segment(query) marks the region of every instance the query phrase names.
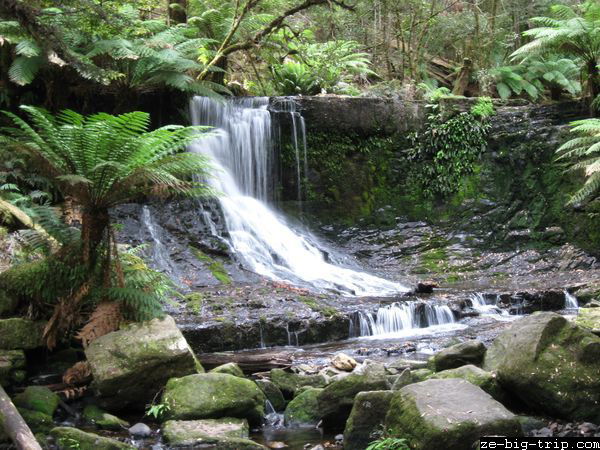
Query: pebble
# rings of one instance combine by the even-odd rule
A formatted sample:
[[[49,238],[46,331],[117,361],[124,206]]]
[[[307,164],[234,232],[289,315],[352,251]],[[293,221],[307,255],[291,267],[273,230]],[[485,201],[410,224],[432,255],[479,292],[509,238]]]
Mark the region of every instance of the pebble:
[[[134,425],[128,430],[130,434],[136,437],[140,437],[142,438],[149,437],[152,433],[152,431],[150,427],[143,423],[138,423]]]

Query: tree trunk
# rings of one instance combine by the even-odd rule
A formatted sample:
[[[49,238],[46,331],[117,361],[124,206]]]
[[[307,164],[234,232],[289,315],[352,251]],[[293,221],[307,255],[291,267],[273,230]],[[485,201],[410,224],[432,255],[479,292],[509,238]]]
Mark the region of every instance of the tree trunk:
[[[457,78],[452,91],[452,95],[464,96],[469,84],[472,67],[472,61],[466,57],[463,61],[463,65]]]
[[[598,69],[597,62],[594,58],[593,60],[588,61],[587,65],[588,79],[588,86],[587,88],[589,96],[590,109],[590,113],[592,116],[596,116],[599,114],[592,108],[591,104],[598,95],[600,95],[600,73]]]
[[[82,223],[83,261],[90,267],[94,266],[97,260],[97,252],[99,246],[105,237],[106,230],[110,222],[110,217],[107,208],[99,208],[101,209],[84,210],[82,216]]]
[[[4,428],[5,431],[16,446],[18,450],[41,450],[41,447],[28,426],[21,416],[2,386],[0,384],[0,423]]]

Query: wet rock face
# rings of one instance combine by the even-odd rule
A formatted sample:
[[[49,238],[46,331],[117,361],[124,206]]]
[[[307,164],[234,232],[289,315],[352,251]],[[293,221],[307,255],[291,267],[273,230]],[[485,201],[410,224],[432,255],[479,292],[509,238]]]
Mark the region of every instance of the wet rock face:
[[[334,130],[343,134],[351,133],[366,136],[389,134],[411,131],[420,127],[425,113],[424,104],[420,102],[413,102],[396,99],[339,96],[330,95],[326,96],[304,96],[296,98],[297,106],[306,122],[308,132],[330,132]],[[270,109],[277,110],[278,97],[273,97]]]
[[[569,322],[563,317],[553,313],[541,313],[520,319],[496,339],[486,353],[484,368],[496,373],[501,386],[536,411],[563,418],[596,422],[600,422],[600,337],[594,335],[590,332]]]
[[[385,429],[390,430],[391,436],[406,438],[414,449],[441,450],[451,449],[462,450],[470,450],[475,442],[483,435],[522,436],[521,426],[516,416],[478,387],[462,379],[441,379],[439,380],[430,380],[406,386],[394,394],[385,422]]]
[[[118,410],[126,407],[142,409],[150,403],[170,378],[192,374],[203,370],[183,336],[169,315],[162,319],[128,325],[118,331],[110,333],[97,339],[88,346],[85,352],[94,377],[94,388],[102,406],[110,410]]]
[[[315,388],[308,388],[294,398],[287,406],[284,414],[284,418],[286,426],[313,426],[317,425],[321,418],[321,415],[318,404],[318,398],[323,389]]]

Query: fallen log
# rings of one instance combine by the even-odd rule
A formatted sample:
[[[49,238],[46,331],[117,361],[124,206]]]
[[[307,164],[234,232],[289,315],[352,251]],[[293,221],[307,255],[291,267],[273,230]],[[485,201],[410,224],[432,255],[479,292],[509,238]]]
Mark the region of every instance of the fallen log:
[[[6,433],[16,446],[18,450],[42,450],[39,444],[28,426],[21,416],[2,386],[0,384],[0,424],[2,424]]]
[[[199,354],[198,358],[203,366],[208,369],[216,367],[220,365],[232,362],[236,363],[246,373],[252,373],[266,371],[275,368],[286,368],[291,366],[293,361],[293,357],[292,353],[286,352],[280,352],[253,354],[233,353],[222,352],[224,353],[213,353]]]

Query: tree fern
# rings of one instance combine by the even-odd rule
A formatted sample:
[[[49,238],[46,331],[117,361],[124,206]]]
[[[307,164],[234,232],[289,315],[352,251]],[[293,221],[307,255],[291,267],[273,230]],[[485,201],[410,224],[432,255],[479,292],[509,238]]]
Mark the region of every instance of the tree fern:
[[[598,197],[600,190],[600,119],[588,119],[579,121],[572,122],[573,127],[572,132],[581,136],[570,140],[559,148],[557,152],[559,161],[565,161],[568,166],[568,170],[582,172],[586,179],[582,188],[573,195],[568,204],[576,204],[592,200]]]

